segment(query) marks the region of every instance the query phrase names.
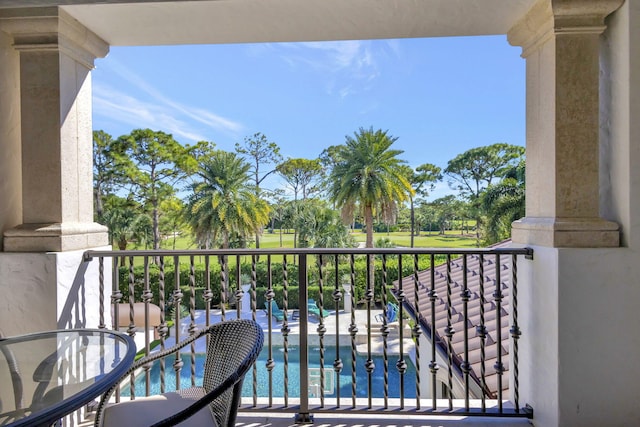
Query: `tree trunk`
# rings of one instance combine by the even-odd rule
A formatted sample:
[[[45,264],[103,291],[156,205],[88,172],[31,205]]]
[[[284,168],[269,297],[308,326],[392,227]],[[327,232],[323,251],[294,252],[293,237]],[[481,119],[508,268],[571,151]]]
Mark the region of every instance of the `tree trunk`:
[[[414,198],[410,197],[410,220],[411,224],[410,237],[410,247],[413,248],[414,246],[415,224],[415,216],[413,199]]]
[[[96,204],[96,212],[97,216],[100,220],[103,214],[103,204],[100,189],[96,189],[95,191],[94,189],[94,193]]]
[[[153,221],[153,249],[160,249],[160,243],[159,220],[159,216],[158,201],[154,200],[152,203],[153,207],[152,215]]]
[[[364,211],[366,226],[366,248],[374,248],[373,239],[373,210],[371,204],[366,204]],[[369,263],[368,269],[369,271],[368,283],[370,284],[370,289],[375,289],[374,282],[375,275],[374,266],[374,256],[368,257]]]
[[[374,248],[373,241],[373,210],[371,204],[366,204],[364,211],[366,231],[366,248]]]

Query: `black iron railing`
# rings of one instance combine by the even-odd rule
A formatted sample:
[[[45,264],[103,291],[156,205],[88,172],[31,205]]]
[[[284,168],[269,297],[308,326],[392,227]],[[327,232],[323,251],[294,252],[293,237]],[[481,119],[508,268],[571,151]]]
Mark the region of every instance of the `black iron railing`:
[[[519,402],[518,338],[525,333],[518,325],[517,262],[533,255],[529,248],[449,249],[291,249],[245,250],[109,251],[86,251],[83,263],[98,263],[100,327],[124,330],[138,340],[142,354],[161,349],[211,323],[230,318],[249,317],[263,324],[266,337],[264,355],[246,379],[242,410],[296,412],[298,421],[306,421],[312,413],[349,411],[367,413],[392,411],[413,414],[508,416],[531,416],[531,411]],[[188,384],[197,384],[199,348],[193,344],[188,354],[177,357],[171,366],[147,367],[121,393],[136,396],[180,388],[180,376],[189,364]],[[170,372],[175,380],[167,381]]]

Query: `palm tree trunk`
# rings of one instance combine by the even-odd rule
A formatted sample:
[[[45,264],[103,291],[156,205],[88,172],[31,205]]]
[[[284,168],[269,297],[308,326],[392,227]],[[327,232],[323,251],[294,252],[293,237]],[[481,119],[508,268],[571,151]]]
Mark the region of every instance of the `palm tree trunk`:
[[[415,223],[415,213],[414,208],[413,197],[409,196],[410,202],[410,220],[411,224],[410,239],[410,247],[413,248],[414,246]]]
[[[373,239],[373,209],[371,204],[367,204],[364,209],[366,228],[366,248],[374,248]],[[374,257],[370,255],[369,260],[369,276],[368,278],[371,289],[375,289],[374,280],[375,276],[374,267]]]
[[[365,205],[364,214],[365,218],[366,234],[366,248],[374,248],[373,241],[373,209],[371,203]]]

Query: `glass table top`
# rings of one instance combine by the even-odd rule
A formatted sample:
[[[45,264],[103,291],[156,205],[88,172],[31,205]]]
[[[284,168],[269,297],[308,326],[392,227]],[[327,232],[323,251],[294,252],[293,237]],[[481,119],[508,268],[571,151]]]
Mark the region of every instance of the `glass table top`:
[[[106,391],[129,368],[135,355],[135,345],[130,337],[110,330],[74,329],[44,332],[0,339],[0,422],[0,426],[9,425],[13,426],[46,424],[52,422],[80,408]]]

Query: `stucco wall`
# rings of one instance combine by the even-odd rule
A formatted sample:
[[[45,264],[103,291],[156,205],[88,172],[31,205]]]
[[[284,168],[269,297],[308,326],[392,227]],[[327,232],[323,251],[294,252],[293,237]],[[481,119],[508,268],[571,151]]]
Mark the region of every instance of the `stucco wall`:
[[[561,426],[640,425],[640,414],[637,410],[637,398],[640,394],[640,364],[636,363],[640,342],[638,304],[640,297],[637,269],[640,262],[637,251],[620,248],[616,249],[587,249],[559,250],[559,304],[561,308],[559,315],[560,329],[558,339],[560,380],[558,392],[563,401],[560,411]]]
[[[6,335],[13,335],[45,330],[76,328],[98,328],[100,318],[99,303],[99,267],[97,259],[87,265],[86,272],[79,268],[84,250],[53,253],[0,253],[0,292],[3,296],[0,300],[0,324]],[[104,301],[107,306],[104,313],[106,326],[111,327],[111,315],[108,306],[110,299],[112,282],[110,273],[112,266],[110,259],[106,259],[104,266]],[[110,247],[93,248],[99,250],[108,250]]]
[[[0,31],[0,165],[0,250],[2,250],[2,233],[9,228],[16,226],[22,222],[21,159],[20,130],[19,72],[19,54],[11,47],[11,39],[4,33]]]
[[[602,37],[603,53],[601,57],[600,126],[600,155],[601,171],[600,182],[601,188],[600,197],[602,216],[621,224],[621,242],[623,246],[640,248],[640,198],[638,192],[640,188],[640,147],[640,107],[640,28],[640,0],[628,0],[619,10],[608,19],[608,29]]]

